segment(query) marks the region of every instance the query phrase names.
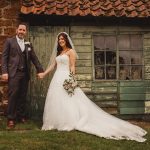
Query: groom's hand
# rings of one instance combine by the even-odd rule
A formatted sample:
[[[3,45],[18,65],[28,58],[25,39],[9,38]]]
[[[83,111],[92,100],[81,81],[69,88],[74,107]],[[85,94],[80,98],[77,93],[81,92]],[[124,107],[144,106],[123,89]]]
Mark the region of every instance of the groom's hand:
[[[2,80],[7,81],[8,79],[8,74],[6,73],[7,74],[2,74]]]

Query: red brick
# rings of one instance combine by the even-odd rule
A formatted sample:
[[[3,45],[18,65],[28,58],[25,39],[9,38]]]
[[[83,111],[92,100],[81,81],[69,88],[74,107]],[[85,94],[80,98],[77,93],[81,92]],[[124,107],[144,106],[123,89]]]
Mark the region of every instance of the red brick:
[[[0,22],[0,26],[12,26],[13,24],[12,20],[2,20],[1,18]]]
[[[9,5],[10,5],[10,1],[2,0],[0,0],[0,8],[3,8]]]
[[[15,35],[16,31],[16,28],[10,27],[6,28],[4,30],[4,35],[9,36]]]
[[[12,19],[18,18],[19,12],[18,8],[12,8],[8,9],[4,9],[3,17],[6,19],[11,19],[14,18]]]

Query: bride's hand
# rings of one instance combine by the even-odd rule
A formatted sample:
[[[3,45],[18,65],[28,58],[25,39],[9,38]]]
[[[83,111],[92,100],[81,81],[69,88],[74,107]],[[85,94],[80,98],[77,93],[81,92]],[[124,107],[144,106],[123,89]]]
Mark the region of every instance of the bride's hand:
[[[37,74],[38,78],[43,79],[45,77],[45,73],[43,72],[44,73],[39,73]]]

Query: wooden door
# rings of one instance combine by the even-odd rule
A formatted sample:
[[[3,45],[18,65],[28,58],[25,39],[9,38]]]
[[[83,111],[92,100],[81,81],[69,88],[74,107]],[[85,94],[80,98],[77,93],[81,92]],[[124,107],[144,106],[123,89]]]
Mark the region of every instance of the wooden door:
[[[67,31],[67,27],[61,26],[63,27],[40,26],[31,26],[29,32],[29,39],[30,41],[33,45],[35,52],[41,63],[44,69],[47,67],[48,63],[50,60],[51,53],[53,49],[53,47],[55,40],[56,37],[59,32]],[[33,65],[31,71],[31,77],[28,95],[28,108],[29,116],[32,116],[32,118],[36,118],[41,119],[43,114],[44,105],[46,97],[46,94],[50,83],[51,77],[52,79],[52,74],[48,75],[47,77],[42,80],[37,78],[36,74],[36,70]]]

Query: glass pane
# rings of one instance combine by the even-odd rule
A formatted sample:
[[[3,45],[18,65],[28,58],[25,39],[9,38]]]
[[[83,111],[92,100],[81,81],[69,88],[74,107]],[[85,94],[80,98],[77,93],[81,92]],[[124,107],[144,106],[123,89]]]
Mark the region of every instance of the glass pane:
[[[105,79],[104,67],[96,67],[95,70],[95,79]]]
[[[137,50],[142,49],[143,46],[142,41],[142,35],[131,35],[131,48]]]
[[[93,37],[94,39],[94,50],[104,50],[105,48],[104,40],[104,36],[95,36]]]
[[[140,66],[132,66],[131,69],[131,79],[135,80],[142,79],[142,67]]]
[[[129,80],[130,78],[130,66],[120,66],[119,73],[119,79],[122,80]]]
[[[142,51],[132,51],[131,54],[131,64],[142,64]]]
[[[116,37],[114,36],[106,36],[105,39],[105,46],[106,50],[116,50]]]
[[[116,79],[116,67],[112,66],[108,66],[107,68],[106,66],[106,78],[109,79]]]
[[[122,64],[130,64],[131,62],[130,63],[131,57],[131,51],[120,51],[119,54],[119,63]]]
[[[129,35],[119,35],[118,42],[119,40],[118,46],[119,44],[119,49],[130,49],[130,40]]]
[[[104,65],[105,60],[104,62],[105,58],[104,60],[104,52],[102,51],[97,51],[97,53],[96,51],[94,55],[95,59],[94,57],[95,65]]]
[[[108,51],[106,53],[106,64],[116,64],[116,52]]]

